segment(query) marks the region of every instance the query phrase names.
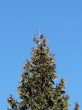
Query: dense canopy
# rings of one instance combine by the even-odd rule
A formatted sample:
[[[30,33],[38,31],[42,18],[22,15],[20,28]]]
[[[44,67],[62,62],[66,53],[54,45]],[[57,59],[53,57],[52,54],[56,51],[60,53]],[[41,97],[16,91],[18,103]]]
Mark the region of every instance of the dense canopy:
[[[7,110],[68,110],[70,105],[68,102],[69,98],[69,96],[65,91],[65,80],[63,79],[62,78],[58,84],[56,84],[56,79],[59,77],[56,74],[56,66],[55,62],[54,55],[50,53],[50,49],[47,46],[47,40],[44,35],[40,35],[39,37],[35,37],[33,40],[33,41],[36,45],[36,48],[33,47],[32,50],[31,59],[26,61],[26,64],[24,66],[24,71],[21,76],[20,85],[18,88],[18,94],[21,100],[18,103],[11,95],[8,99],[8,103],[10,104],[11,108]],[[79,105],[77,102],[74,110],[79,110]]]

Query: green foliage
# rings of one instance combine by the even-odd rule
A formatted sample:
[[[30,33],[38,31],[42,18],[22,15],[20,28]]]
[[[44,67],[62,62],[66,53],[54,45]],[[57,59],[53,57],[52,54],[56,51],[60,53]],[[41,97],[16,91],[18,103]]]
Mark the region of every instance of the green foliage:
[[[74,110],[79,110],[79,106],[78,101],[75,105],[75,106]]]
[[[17,102],[11,97],[8,98],[8,102],[10,105],[12,110],[68,110],[68,109],[70,105],[68,102],[69,98],[69,95],[66,94],[64,90],[65,88],[65,80],[63,79],[58,83],[60,84],[55,85],[55,80],[59,77],[56,74],[56,67],[54,57],[54,55],[50,53],[50,49],[47,46],[47,41],[44,35],[40,35],[40,38],[34,38],[33,41],[37,46],[35,49],[33,46],[32,51],[32,56],[30,62],[28,59],[24,67],[24,71],[21,77],[20,86],[18,88],[18,93],[21,100],[20,102]],[[79,110],[78,107],[77,103],[76,106],[74,110]]]
[[[12,96],[12,95],[7,99],[9,100],[7,100],[12,109],[13,109],[15,110],[17,107],[17,103]],[[7,110],[11,110],[11,109],[7,109]]]

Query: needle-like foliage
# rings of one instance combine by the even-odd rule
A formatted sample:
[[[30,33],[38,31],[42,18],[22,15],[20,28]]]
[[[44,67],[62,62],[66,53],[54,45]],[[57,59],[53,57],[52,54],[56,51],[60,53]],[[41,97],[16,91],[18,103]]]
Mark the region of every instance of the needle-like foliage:
[[[64,88],[65,90],[65,80],[63,79],[62,78],[58,85],[55,82],[58,77],[56,74],[56,67],[55,62],[54,55],[50,53],[50,49],[47,46],[47,41],[43,34],[38,37],[40,38],[34,38],[33,41],[36,45],[36,48],[33,47],[32,49],[32,53],[31,60],[27,60],[26,64],[24,66],[24,71],[21,77],[20,86],[18,88],[18,93],[21,100],[20,102],[15,101],[13,98],[14,97],[10,97],[9,96],[8,101],[11,107],[12,108],[7,110],[68,110],[68,109],[70,105],[68,102],[69,98],[69,95],[66,94]],[[79,110],[78,107],[77,103],[76,106],[74,110]]]

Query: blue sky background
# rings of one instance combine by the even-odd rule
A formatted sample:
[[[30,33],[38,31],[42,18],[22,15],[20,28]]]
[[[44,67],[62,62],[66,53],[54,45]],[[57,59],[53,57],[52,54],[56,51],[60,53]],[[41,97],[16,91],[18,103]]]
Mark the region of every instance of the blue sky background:
[[[8,106],[7,101],[6,101],[9,95],[12,94],[17,100],[18,98],[17,91],[17,87],[19,84],[20,77],[23,70],[23,66],[26,60],[30,58],[31,54],[31,49],[34,45],[32,42],[33,36],[38,32],[39,26],[40,28],[41,33],[45,34],[48,40],[48,45],[51,49],[51,52],[55,53],[57,55],[55,56],[57,68],[57,75],[61,76],[60,77],[59,79],[64,78],[66,79],[66,92],[71,95],[69,102],[70,103],[72,104],[69,110],[73,110],[74,104],[77,100],[80,104],[80,110],[82,109],[82,80],[82,0],[0,0],[0,110],[5,110]]]

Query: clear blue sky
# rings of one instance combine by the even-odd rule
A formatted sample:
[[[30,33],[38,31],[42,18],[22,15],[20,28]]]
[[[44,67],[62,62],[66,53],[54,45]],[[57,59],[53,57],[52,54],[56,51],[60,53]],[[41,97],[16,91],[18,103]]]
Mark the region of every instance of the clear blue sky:
[[[59,75],[61,80],[61,78],[65,78],[66,80],[66,92],[71,95],[69,102],[72,104],[69,110],[71,110],[74,106],[75,101],[79,101],[80,105],[81,105],[80,110],[82,109],[82,87],[81,83],[82,79],[82,0],[0,0],[0,110],[5,110],[8,106],[6,99],[7,99],[10,94],[14,94],[13,95],[17,100],[18,98],[17,91],[17,87],[19,84],[20,77],[23,70],[23,66],[26,60],[30,58],[31,54],[31,49],[34,45],[32,42],[33,36],[38,32],[38,28],[40,27],[41,33],[45,34],[47,37],[48,41],[48,45],[51,49],[51,53],[52,52],[56,54],[55,59],[56,59],[57,71],[57,75]]]

